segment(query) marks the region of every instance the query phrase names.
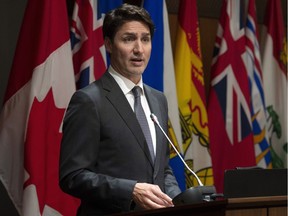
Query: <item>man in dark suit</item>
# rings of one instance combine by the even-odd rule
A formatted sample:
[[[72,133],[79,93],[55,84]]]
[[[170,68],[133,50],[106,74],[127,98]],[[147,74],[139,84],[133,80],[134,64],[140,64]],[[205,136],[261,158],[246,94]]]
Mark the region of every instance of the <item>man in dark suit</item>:
[[[124,4],[120,7],[106,14],[103,25],[103,33],[106,49],[110,56],[111,65],[101,78],[88,86],[76,92],[72,97],[64,119],[60,158],[60,186],[63,191],[81,199],[81,204],[78,210],[77,215],[100,215],[144,209],[153,209],[173,206],[172,199],[181,192],[169,164],[169,148],[167,140],[160,130],[153,123],[149,116],[152,112],[157,116],[160,123],[167,133],[168,123],[168,113],[167,100],[162,93],[142,83],[142,75],[148,63],[152,48],[151,41],[154,31],[154,25],[149,15],[145,9],[136,6]],[[140,99],[145,115],[144,119],[149,125],[141,130],[142,120],[137,120],[139,114],[135,115],[136,109],[136,97],[133,90],[135,86],[139,86]]]

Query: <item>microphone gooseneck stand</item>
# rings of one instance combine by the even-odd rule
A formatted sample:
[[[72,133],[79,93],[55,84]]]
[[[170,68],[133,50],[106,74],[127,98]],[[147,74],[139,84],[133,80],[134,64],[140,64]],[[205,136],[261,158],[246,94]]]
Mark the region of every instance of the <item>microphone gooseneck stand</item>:
[[[180,154],[175,146],[169,138],[161,126],[156,116],[155,116],[152,112],[150,116],[152,120],[157,126],[158,126],[177,154],[185,166],[193,175],[197,180],[199,186],[190,187],[181,193],[179,194],[172,200],[174,205],[177,206],[177,205],[190,204],[196,203],[207,202],[215,200],[218,197],[223,197],[223,194],[217,194],[214,186],[204,186],[200,179],[199,178],[194,171],[192,171]]]

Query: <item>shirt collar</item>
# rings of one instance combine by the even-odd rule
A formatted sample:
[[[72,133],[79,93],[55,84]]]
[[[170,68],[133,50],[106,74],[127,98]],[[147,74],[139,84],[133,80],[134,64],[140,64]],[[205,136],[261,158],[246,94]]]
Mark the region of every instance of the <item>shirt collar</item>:
[[[108,71],[112,76],[118,84],[125,95],[131,92],[135,85],[133,82],[117,72],[116,71],[110,64]],[[143,92],[143,83],[142,76],[137,86],[140,86],[142,90],[142,94]]]

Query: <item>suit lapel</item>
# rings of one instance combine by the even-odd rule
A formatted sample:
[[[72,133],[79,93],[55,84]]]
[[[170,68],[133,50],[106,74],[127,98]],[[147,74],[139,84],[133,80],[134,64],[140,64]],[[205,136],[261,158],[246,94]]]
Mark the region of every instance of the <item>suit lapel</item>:
[[[145,85],[144,84],[144,89],[145,93],[151,112],[152,113],[156,115],[160,123],[164,121],[161,118],[161,109],[159,105],[158,99],[155,96],[151,91],[152,90]],[[162,159],[161,154],[163,154],[163,145],[162,141],[163,136],[162,132],[156,124],[155,123],[156,139],[156,155],[154,167],[154,175],[157,175],[161,161],[160,162],[161,157]]]
[[[152,166],[153,166],[153,164],[145,138],[140,126],[134,113],[131,107],[121,89],[117,83],[111,75],[107,72],[106,71],[102,78],[103,88],[107,92],[106,95],[107,98],[111,103],[117,111],[127,125],[128,127],[134,135],[137,140],[138,143],[143,150],[145,154]]]

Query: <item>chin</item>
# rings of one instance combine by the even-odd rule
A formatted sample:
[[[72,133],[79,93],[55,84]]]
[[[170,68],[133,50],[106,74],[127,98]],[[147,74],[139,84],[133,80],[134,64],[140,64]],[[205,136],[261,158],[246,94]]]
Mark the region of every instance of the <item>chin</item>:
[[[146,68],[133,68],[132,70],[131,68],[131,73],[133,73],[135,75],[142,75],[145,69]]]

